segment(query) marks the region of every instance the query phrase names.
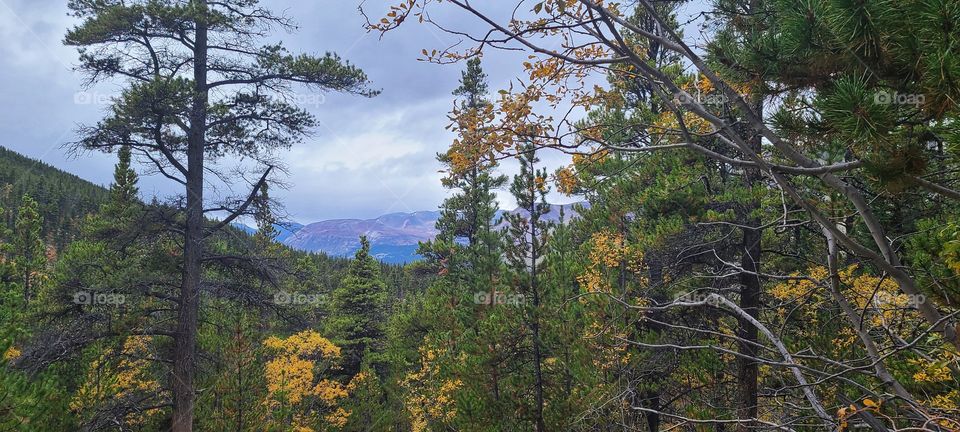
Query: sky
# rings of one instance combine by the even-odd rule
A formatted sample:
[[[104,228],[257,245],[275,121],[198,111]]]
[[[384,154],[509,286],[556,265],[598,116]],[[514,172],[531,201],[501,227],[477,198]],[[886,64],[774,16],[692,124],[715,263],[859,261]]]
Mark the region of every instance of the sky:
[[[364,70],[381,94],[374,98],[337,94],[297,93],[296,101],[316,116],[320,124],[304,142],[279,155],[287,169],[283,189],[271,189],[272,196],[283,205],[285,218],[302,223],[334,218],[370,218],[389,213],[436,209],[448,192],[439,184],[441,166],[434,157],[448,146],[454,136],[445,129],[453,102],[451,91],[456,87],[463,65],[438,65],[417,61],[421,49],[439,49],[456,42],[456,38],[428,26],[412,23],[384,36],[367,32],[356,1],[266,0],[263,5],[292,17],[300,27],[297,32],[275,34],[291,51],[321,54],[331,50]],[[62,45],[63,36],[77,21],[68,15],[66,0],[0,0],[0,95],[6,103],[0,118],[0,144],[104,186],[110,184],[115,156],[101,153],[70,154],[64,146],[77,138],[76,128],[82,124],[93,124],[103,116],[112,95],[121,91],[122,81],[83,88],[83,75],[73,69],[78,62],[76,50]],[[505,87],[520,70],[517,55],[492,53],[484,61],[492,89]],[[175,185],[159,177],[141,178],[141,191],[145,199],[168,196],[176,191]],[[383,13],[390,1],[366,1],[364,7],[373,15]],[[511,209],[512,203],[503,191],[500,206]],[[454,15],[440,18],[461,21],[470,17]],[[561,164],[562,155],[544,158]]]
[[[339,94],[296,93],[300,105],[315,115],[320,125],[302,143],[279,155],[287,169],[283,188],[271,188],[271,196],[283,204],[283,218],[303,223],[336,218],[372,218],[386,213],[435,210],[449,192],[442,189],[436,153],[444,151],[455,136],[445,129],[463,64],[439,65],[418,61],[421,49],[443,49],[459,39],[432,27],[411,22],[383,36],[365,31],[357,0],[263,0],[263,5],[293,18],[300,27],[296,32],[271,35],[293,51],[320,54],[331,51],[363,69],[382,94],[373,98]],[[75,48],[62,46],[63,35],[78,22],[68,15],[67,0],[0,0],[0,95],[5,103],[0,112],[0,144],[104,186],[110,183],[115,156],[96,152],[71,155],[64,146],[77,139],[77,126],[95,124],[109,106],[109,98],[121,90],[123,81],[100,84],[88,89],[83,87],[83,75],[73,69],[79,60]],[[492,91],[507,87],[520,72],[525,53],[486,51],[483,64]],[[435,8],[433,19],[462,28],[480,28],[476,19],[452,8]],[[168,196],[176,192],[176,185],[159,177],[143,177],[140,186],[145,199]],[[366,0],[363,7],[372,16],[381,16],[395,0]],[[566,163],[566,156],[559,154],[540,155],[549,170]],[[514,205],[507,192],[498,192],[501,208],[511,209]],[[485,8],[505,7],[507,2],[485,2]],[[552,196],[551,201],[570,202],[576,198]],[[508,175],[515,169],[508,163],[502,167]]]

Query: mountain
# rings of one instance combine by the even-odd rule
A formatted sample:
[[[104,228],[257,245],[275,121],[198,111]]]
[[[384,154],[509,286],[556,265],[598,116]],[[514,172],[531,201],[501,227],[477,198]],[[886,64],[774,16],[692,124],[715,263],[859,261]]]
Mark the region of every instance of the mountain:
[[[284,243],[288,238],[304,227],[304,225],[294,222],[286,222],[284,223],[277,223],[273,225],[277,233],[275,240],[280,243]],[[236,223],[231,225],[247,234],[252,235],[256,233],[257,229],[244,224]]]
[[[12,227],[22,196],[27,193],[38,202],[44,221],[42,235],[60,249],[77,232],[79,221],[85,216],[98,210],[100,205],[108,199],[109,193],[107,189],[76,176],[58,169],[43,162],[29,158],[18,153],[0,146],[0,214],[5,224]]]
[[[278,234],[275,238],[276,241],[283,243],[290,237],[300,230],[305,226],[295,222],[288,222],[281,224],[274,224],[275,230],[276,228]]]
[[[360,248],[359,236],[366,235],[371,243],[371,252],[382,261],[390,263],[403,263],[417,260],[416,250],[419,242],[433,239],[437,232],[435,225],[440,213],[436,211],[421,211],[412,213],[392,213],[373,219],[334,219],[307,224],[281,241],[284,244],[297,249],[311,251],[321,251],[333,256],[350,256]]]
[[[416,254],[419,242],[432,240],[438,232],[435,227],[440,211],[420,211],[411,213],[391,213],[372,219],[335,219],[316,222],[305,225],[290,223],[275,226],[282,233],[277,237],[277,241],[295,249],[314,252],[323,252],[331,256],[350,257],[360,248],[359,237],[364,234],[370,240],[372,253],[384,263],[402,264],[418,260],[420,256]],[[558,223],[562,210],[565,221],[576,215],[573,204],[551,205],[551,210],[544,218]],[[498,211],[495,219],[499,221],[504,213],[524,212],[518,209],[511,211]],[[254,232],[250,227],[239,227],[249,232]],[[505,227],[505,222],[500,222],[496,227],[501,228]]]
[[[22,195],[27,193],[39,202],[44,220],[43,235],[61,249],[76,233],[80,220],[86,215],[97,211],[100,205],[108,199],[109,193],[107,189],[44,163],[24,156],[0,146],[0,222],[12,226]],[[440,211],[419,211],[411,213],[391,213],[372,219],[335,219],[316,222],[305,225],[293,222],[275,224],[278,242],[299,250],[311,252],[322,252],[334,257],[351,257],[359,248],[359,236],[366,235],[371,243],[371,252],[383,262],[390,264],[402,264],[418,260],[420,256],[416,254],[419,242],[432,240],[438,234],[435,225],[440,215]],[[574,204],[554,205],[545,218],[555,222],[559,220],[561,208],[567,220],[575,215]],[[246,225],[234,224],[236,228],[252,235],[256,230]],[[499,210],[495,218],[498,222],[505,213],[523,212],[519,209],[511,211]],[[498,228],[504,227],[505,223],[500,221]]]
[[[559,223],[561,219],[561,212],[564,222],[568,221],[572,218],[578,216],[574,206],[582,206],[586,208],[590,207],[589,202],[584,202],[565,204],[551,204],[549,212],[542,216],[542,219],[550,222]],[[526,215],[529,213],[525,210],[519,208],[511,211],[498,211],[494,219],[500,222],[496,226],[496,228],[505,228],[507,225],[506,221],[501,221],[502,216],[506,213],[515,214],[520,213]]]

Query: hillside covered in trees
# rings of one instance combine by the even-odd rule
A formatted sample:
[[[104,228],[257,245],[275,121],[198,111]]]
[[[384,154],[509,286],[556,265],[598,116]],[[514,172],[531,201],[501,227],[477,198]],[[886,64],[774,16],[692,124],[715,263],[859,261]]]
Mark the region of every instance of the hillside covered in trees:
[[[108,193],[105,188],[91,183],[71,174],[59,170],[41,161],[33,160],[8,149],[0,146],[0,208],[5,209],[3,220],[7,228],[13,228],[17,215],[17,211],[23,203],[24,196],[28,196],[36,202],[39,210],[43,215],[41,234],[50,244],[62,247],[73,238],[83,217],[93,212],[106,200]]]
[[[352,259],[295,251],[278,241],[276,187],[286,181],[276,155],[304,140],[319,123],[315,115],[290,101],[297,90],[373,99],[381,94],[363,70],[337,55],[297,54],[272,41],[275,29],[294,30],[293,23],[254,0],[74,0],[68,3],[78,22],[63,39],[80,53],[80,71],[91,81],[123,85],[101,120],[80,127],[71,148],[115,155],[114,177],[108,191],[7,152],[0,161],[7,221],[0,233],[0,431],[752,431],[960,431],[960,106],[960,3],[954,0],[851,1],[721,0],[698,4],[693,17],[682,0],[613,3],[587,0],[508,2],[506,12],[486,2],[414,0],[360,3],[367,30],[385,40],[418,25],[458,38],[455,45],[423,49],[418,60],[461,71],[447,119],[454,138],[436,158],[448,196],[439,206],[432,239],[418,243],[419,260],[402,266],[380,263],[363,235]],[[512,86],[492,88],[487,71],[494,52],[521,53]],[[145,203],[138,186],[143,173],[166,178],[178,192]],[[578,202],[569,212],[546,202],[559,194]],[[498,193],[514,201],[518,209],[503,213]],[[701,23],[699,39],[688,33],[694,20]],[[250,233],[235,227],[240,221],[254,221]]]

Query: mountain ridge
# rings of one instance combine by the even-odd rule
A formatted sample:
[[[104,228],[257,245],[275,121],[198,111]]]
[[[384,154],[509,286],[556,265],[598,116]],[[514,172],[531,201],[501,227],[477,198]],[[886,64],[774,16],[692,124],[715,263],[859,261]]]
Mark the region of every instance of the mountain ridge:
[[[80,222],[86,215],[96,212],[102,203],[109,198],[108,188],[56,167],[41,160],[32,158],[0,145],[0,220],[9,228],[13,228],[15,217],[24,195],[30,195],[38,204],[40,213],[43,217],[42,236],[47,239],[58,249],[62,249],[70,238],[78,234]]]
[[[292,248],[310,252],[323,252],[330,256],[351,257],[360,247],[359,236],[366,236],[370,241],[372,254],[385,263],[402,264],[418,260],[420,256],[416,254],[419,243],[431,240],[439,233],[435,226],[441,212],[431,209],[411,212],[397,212],[385,214],[371,219],[347,218],[328,219],[306,224],[292,223],[282,223],[277,225],[278,235],[276,241]],[[564,219],[576,216],[575,205],[590,206],[585,201],[567,204],[552,204],[550,212],[545,215],[545,219],[555,222],[560,220],[561,210],[566,215]],[[520,209],[498,211],[494,220],[500,221],[504,213],[524,212]],[[238,226],[248,232],[256,231],[247,226]],[[506,222],[497,222],[497,228],[503,228]]]

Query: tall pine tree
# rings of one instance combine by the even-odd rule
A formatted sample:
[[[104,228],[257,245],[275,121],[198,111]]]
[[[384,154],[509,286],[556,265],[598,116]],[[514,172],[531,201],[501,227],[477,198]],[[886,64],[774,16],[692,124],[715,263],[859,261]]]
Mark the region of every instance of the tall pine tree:
[[[381,275],[380,264],[370,253],[370,244],[366,236],[360,236],[361,247],[356,253],[340,285],[333,291],[330,306],[331,321],[329,334],[333,336],[334,342],[343,349],[342,358],[343,371],[348,376],[352,376],[359,372],[364,361],[369,355],[378,351],[383,337],[383,326],[385,321],[386,287]]]
[[[14,230],[13,253],[13,264],[22,288],[24,302],[29,303],[37,288],[38,278],[46,263],[46,250],[41,234],[43,223],[42,217],[39,212],[39,205],[30,195],[24,195],[21,201],[21,205],[18,211]]]
[[[261,187],[270,181],[275,152],[299,142],[316,123],[311,114],[285,99],[298,84],[322,91],[336,91],[372,96],[378,92],[368,88],[366,74],[332,54],[317,56],[291,54],[280,43],[263,43],[269,28],[293,29],[289,20],[260,6],[256,0],[158,0],[69,1],[72,14],[82,22],[66,34],[65,44],[79,48],[82,69],[93,82],[115,79],[126,80],[127,87],[114,103],[107,118],[92,127],[83,128],[77,148],[108,150],[128,145],[154,169],[180,186],[182,199],[175,202],[179,214],[170,218],[171,230],[182,233],[181,282],[177,292],[167,296],[178,314],[174,326],[168,333],[173,340],[171,389],[173,394],[172,431],[192,431],[198,354],[197,340],[201,302],[203,266],[216,260],[208,258],[207,238],[247,214]],[[256,178],[247,192],[223,205],[210,205],[204,193],[213,185],[207,176],[211,171],[223,173],[226,157],[236,156],[255,166]],[[207,216],[214,212],[228,213],[220,222],[209,224]]]
[[[550,210],[550,205],[545,202],[548,189],[546,185],[547,175],[545,170],[535,167],[539,160],[536,155],[536,149],[533,144],[527,144],[522,147],[518,158],[520,162],[520,173],[514,177],[510,190],[518,205],[517,211],[503,216],[508,224],[507,233],[506,259],[512,271],[512,282],[517,292],[524,296],[525,327],[529,329],[530,362],[533,376],[532,384],[534,398],[531,416],[534,430],[541,432],[547,430],[544,418],[545,397],[544,392],[545,387],[544,364],[545,354],[541,331],[542,302],[544,289],[540,267],[546,253],[546,241],[550,224],[543,218]]]

